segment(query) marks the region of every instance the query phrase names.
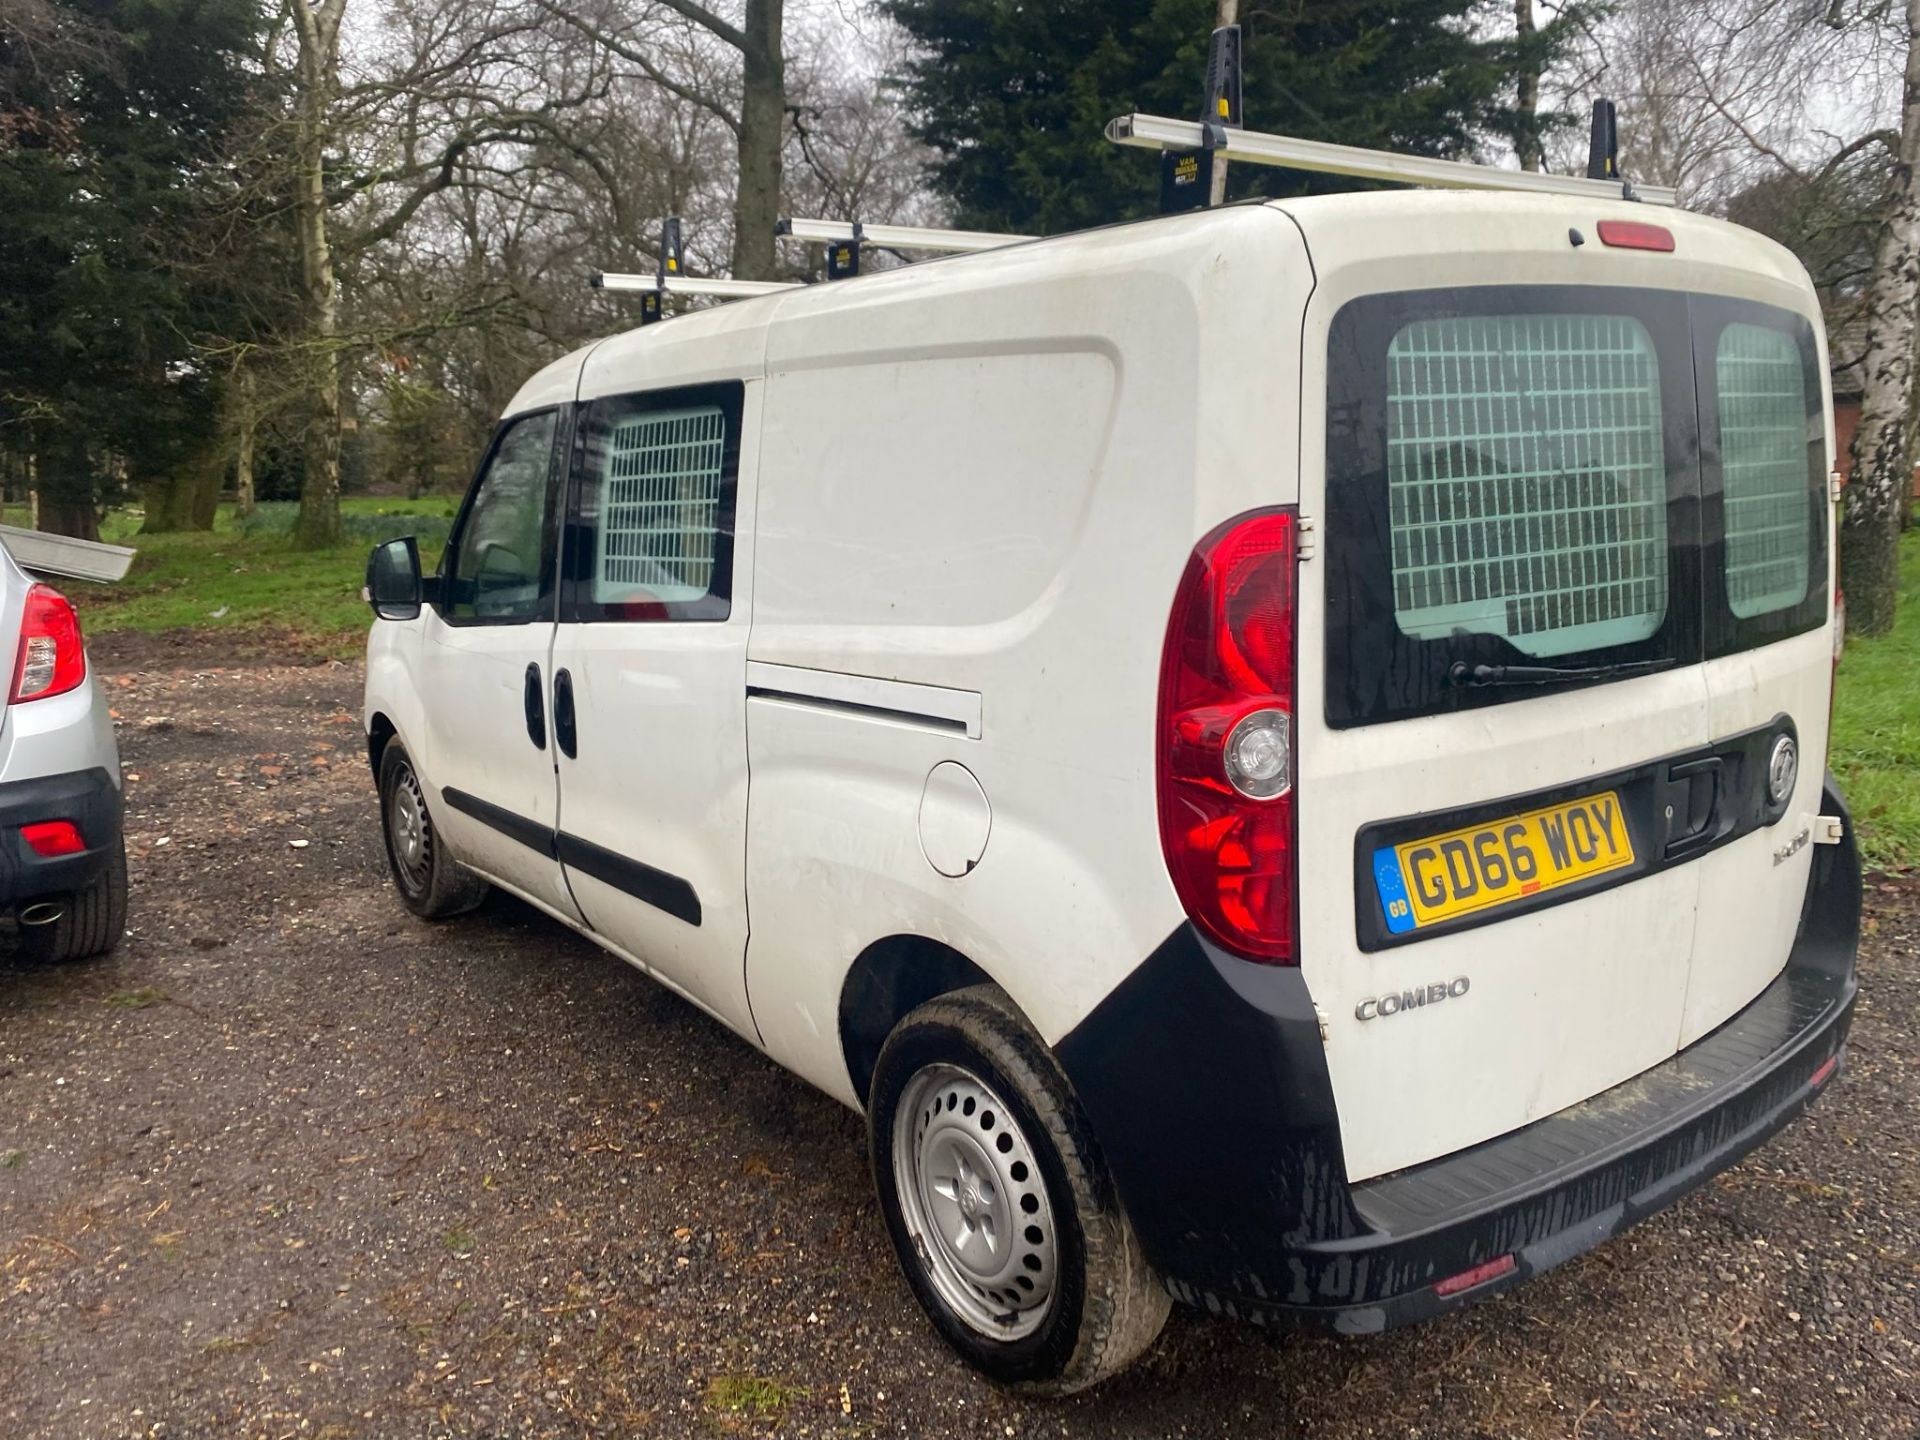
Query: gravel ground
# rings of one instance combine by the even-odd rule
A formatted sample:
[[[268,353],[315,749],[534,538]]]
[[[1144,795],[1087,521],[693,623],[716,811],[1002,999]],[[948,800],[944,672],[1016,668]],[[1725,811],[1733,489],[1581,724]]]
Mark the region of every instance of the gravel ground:
[[[872,1200],[859,1122],[657,987],[531,910],[502,898],[445,927],[415,923],[389,893],[356,712],[356,666],[193,668],[189,651],[147,648],[109,677],[128,773],[133,929],[113,958],[44,970],[0,961],[0,1437],[474,1437],[615,1435],[1477,1437],[1892,1437],[1920,1435],[1920,1179],[1919,887],[1877,882],[1849,1073],[1821,1105],[1758,1156],[1634,1232],[1518,1291],[1414,1331],[1356,1340],[1237,1328],[1178,1311],[1158,1347],[1118,1381],[1066,1403],[1019,1404],[974,1378],[935,1341],[895,1271]]]

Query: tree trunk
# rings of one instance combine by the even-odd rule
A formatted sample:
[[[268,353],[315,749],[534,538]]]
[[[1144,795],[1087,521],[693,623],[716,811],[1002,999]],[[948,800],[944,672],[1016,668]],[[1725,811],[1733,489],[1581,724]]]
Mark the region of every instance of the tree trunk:
[[[142,500],[143,518],[139,534],[144,535],[174,532],[186,528],[182,515],[186,508],[182,493],[187,487],[187,481],[177,473],[164,477],[144,481],[140,487]]]
[[[1920,194],[1915,191],[1920,158],[1920,0],[1906,0],[1907,38],[1900,143],[1893,176],[1894,206],[1880,235],[1868,311],[1861,410],[1852,445],[1852,467],[1841,530],[1841,571],[1847,595],[1849,630],[1864,635],[1882,635],[1892,628],[1897,604],[1900,524],[1913,477],[1910,421],[1917,300],[1920,296]]]
[[[237,512],[243,517],[250,516],[256,507],[254,460],[258,418],[255,403],[255,383],[252,370],[242,365],[235,376],[236,411],[235,470],[235,495]]]
[[[1538,128],[1538,113],[1541,78],[1541,69],[1538,59],[1527,51],[1536,33],[1532,0],[1514,0],[1517,43],[1523,52],[1516,84],[1516,120],[1514,140],[1521,168],[1526,171],[1541,170],[1543,155]]]
[[[89,540],[98,540],[98,516],[94,501],[93,461],[83,437],[74,434],[55,450],[53,457],[41,454],[37,478],[36,527],[46,532]]]
[[[781,190],[782,153],[786,122],[783,49],[783,0],[746,0],[743,24],[743,88],[738,137],[738,178],[731,269],[734,278],[754,280],[774,279],[775,233]]]
[[[308,373],[308,416],[299,509],[294,530],[295,545],[309,550],[331,546],[340,541],[341,380],[338,347],[338,301],[328,227],[324,163],[330,108],[336,81],[335,56],[342,0],[333,0],[322,9],[311,0],[292,0],[300,51],[296,68],[295,221],[301,262]]]
[[[204,533],[214,530],[225,467],[225,447],[217,444],[208,447],[197,459],[184,487],[184,528]]]

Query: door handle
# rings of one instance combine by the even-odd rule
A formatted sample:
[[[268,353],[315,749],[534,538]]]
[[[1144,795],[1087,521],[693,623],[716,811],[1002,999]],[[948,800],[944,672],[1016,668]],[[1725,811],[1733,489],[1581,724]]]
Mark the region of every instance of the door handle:
[[[1666,840],[1663,853],[1671,858],[1703,845],[1714,838],[1719,826],[1723,762],[1720,756],[1711,756],[1669,767],[1664,799]]]
[[[554,701],[553,729],[556,741],[562,753],[570,759],[577,757],[577,737],[572,679],[569,670],[562,668],[556,672],[553,683]]]
[[[547,743],[546,726],[540,668],[537,663],[529,663],[525,670],[523,693],[526,727],[530,739],[537,749],[544,750]]]

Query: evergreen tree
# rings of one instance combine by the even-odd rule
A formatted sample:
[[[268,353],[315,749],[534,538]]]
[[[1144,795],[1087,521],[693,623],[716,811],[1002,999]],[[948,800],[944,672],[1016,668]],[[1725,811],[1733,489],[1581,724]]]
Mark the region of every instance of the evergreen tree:
[[[36,458],[43,527],[91,537],[99,507],[127,484],[152,483],[193,462],[211,439],[218,386],[195,355],[194,338],[217,325],[231,298],[216,269],[184,263],[183,242],[216,180],[217,144],[243,104],[261,23],[258,0],[20,0],[0,27],[0,336],[0,443]]]
[[[1151,156],[1104,140],[1105,121],[1130,110],[1197,119],[1215,0],[885,0],[885,8],[922,47],[905,80],[919,115],[918,134],[939,153],[935,181],[956,206],[956,224],[986,229],[1050,233],[1154,213],[1158,171]],[[1305,0],[1285,7],[1251,9],[1244,16],[1245,117],[1249,127],[1331,142],[1466,159],[1478,138],[1535,123],[1516,116],[1513,97],[1521,74],[1570,39],[1565,12],[1522,42],[1509,27],[1475,31],[1484,0]],[[1293,172],[1243,165],[1230,170],[1230,196],[1301,193],[1319,183]]]

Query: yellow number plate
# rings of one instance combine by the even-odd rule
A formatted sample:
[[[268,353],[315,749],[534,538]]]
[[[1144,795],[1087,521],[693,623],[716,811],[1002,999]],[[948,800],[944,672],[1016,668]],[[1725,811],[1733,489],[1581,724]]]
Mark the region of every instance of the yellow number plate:
[[[1396,934],[1504,905],[1633,864],[1635,856],[1616,792],[1608,791],[1506,818],[1376,850],[1373,869],[1389,932]]]

